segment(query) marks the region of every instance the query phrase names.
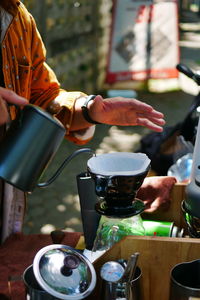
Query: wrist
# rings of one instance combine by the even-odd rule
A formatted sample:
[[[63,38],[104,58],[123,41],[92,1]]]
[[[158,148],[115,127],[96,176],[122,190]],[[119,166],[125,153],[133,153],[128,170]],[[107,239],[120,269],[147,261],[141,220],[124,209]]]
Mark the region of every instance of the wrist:
[[[93,101],[95,99],[96,95],[91,95],[87,96],[82,106],[81,105],[82,113],[84,118],[88,123],[95,124],[102,124],[92,119],[89,113],[89,105],[90,101]]]

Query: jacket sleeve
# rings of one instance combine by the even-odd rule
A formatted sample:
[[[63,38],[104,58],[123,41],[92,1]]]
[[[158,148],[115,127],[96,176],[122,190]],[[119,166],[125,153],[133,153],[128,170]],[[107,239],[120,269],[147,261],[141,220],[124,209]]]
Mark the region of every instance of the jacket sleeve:
[[[70,128],[73,116],[74,110],[74,106],[76,99],[82,96],[87,96],[81,92],[70,92],[60,88],[60,85],[54,72],[46,62],[46,50],[40,35],[37,29],[34,18],[30,14],[32,29],[31,56],[32,62],[32,78],[31,87],[30,102],[46,109],[51,103],[54,99],[59,104],[61,108],[56,116],[63,124],[66,129],[66,138],[77,144],[84,144],[88,142],[93,136],[94,132],[94,127],[93,129],[89,127],[85,130],[81,130],[78,132],[70,132]]]

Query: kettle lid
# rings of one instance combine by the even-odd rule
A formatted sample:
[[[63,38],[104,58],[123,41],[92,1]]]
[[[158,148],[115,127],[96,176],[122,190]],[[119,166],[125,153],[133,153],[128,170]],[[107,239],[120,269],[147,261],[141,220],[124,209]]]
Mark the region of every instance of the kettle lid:
[[[57,244],[53,244],[45,247],[40,250],[36,255],[33,262],[33,268],[34,274],[38,282],[43,289],[48,293],[60,299],[75,300],[83,299],[91,293],[95,287],[96,283],[96,273],[94,268],[91,262],[84,256],[78,251],[68,246],[64,245]]]

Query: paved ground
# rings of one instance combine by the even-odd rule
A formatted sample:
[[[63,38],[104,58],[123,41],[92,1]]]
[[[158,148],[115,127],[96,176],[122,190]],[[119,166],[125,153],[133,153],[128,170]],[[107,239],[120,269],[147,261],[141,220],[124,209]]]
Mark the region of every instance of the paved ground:
[[[47,233],[56,228],[60,228],[73,231],[82,231],[79,200],[77,194],[76,175],[85,170],[88,157],[87,153],[82,155],[72,160],[62,173],[62,174],[55,182],[45,189],[35,189],[32,195],[29,195],[28,200],[27,211],[24,229],[24,232],[28,234],[33,233]],[[197,93],[197,88],[195,84],[184,76],[180,76],[179,83],[182,89],[177,91],[164,93],[146,93],[142,92],[138,93],[138,98],[146,102],[151,104],[156,108],[165,113],[167,125],[175,124],[176,122],[184,117],[195,93]],[[97,127],[95,138],[87,146],[99,152],[118,151],[133,151],[138,147],[141,136],[149,131],[143,128],[126,128],[111,126],[106,126],[102,125]],[[180,20],[180,47],[181,61],[198,71],[200,64],[200,20],[196,13],[192,12],[185,12]],[[44,178],[48,179],[66,157],[79,147],[64,141],[51,164],[46,172]]]

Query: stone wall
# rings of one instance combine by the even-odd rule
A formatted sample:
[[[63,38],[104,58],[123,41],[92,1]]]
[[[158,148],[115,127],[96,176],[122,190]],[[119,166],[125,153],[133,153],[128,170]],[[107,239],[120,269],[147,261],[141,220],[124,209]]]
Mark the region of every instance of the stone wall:
[[[65,89],[74,90],[81,90],[87,93],[94,93],[101,89],[103,85],[106,62],[108,46],[108,41],[110,26],[110,16],[112,0],[36,0],[23,0],[24,3],[36,20],[38,28],[41,34],[47,49],[47,61],[54,70],[61,84]]]

